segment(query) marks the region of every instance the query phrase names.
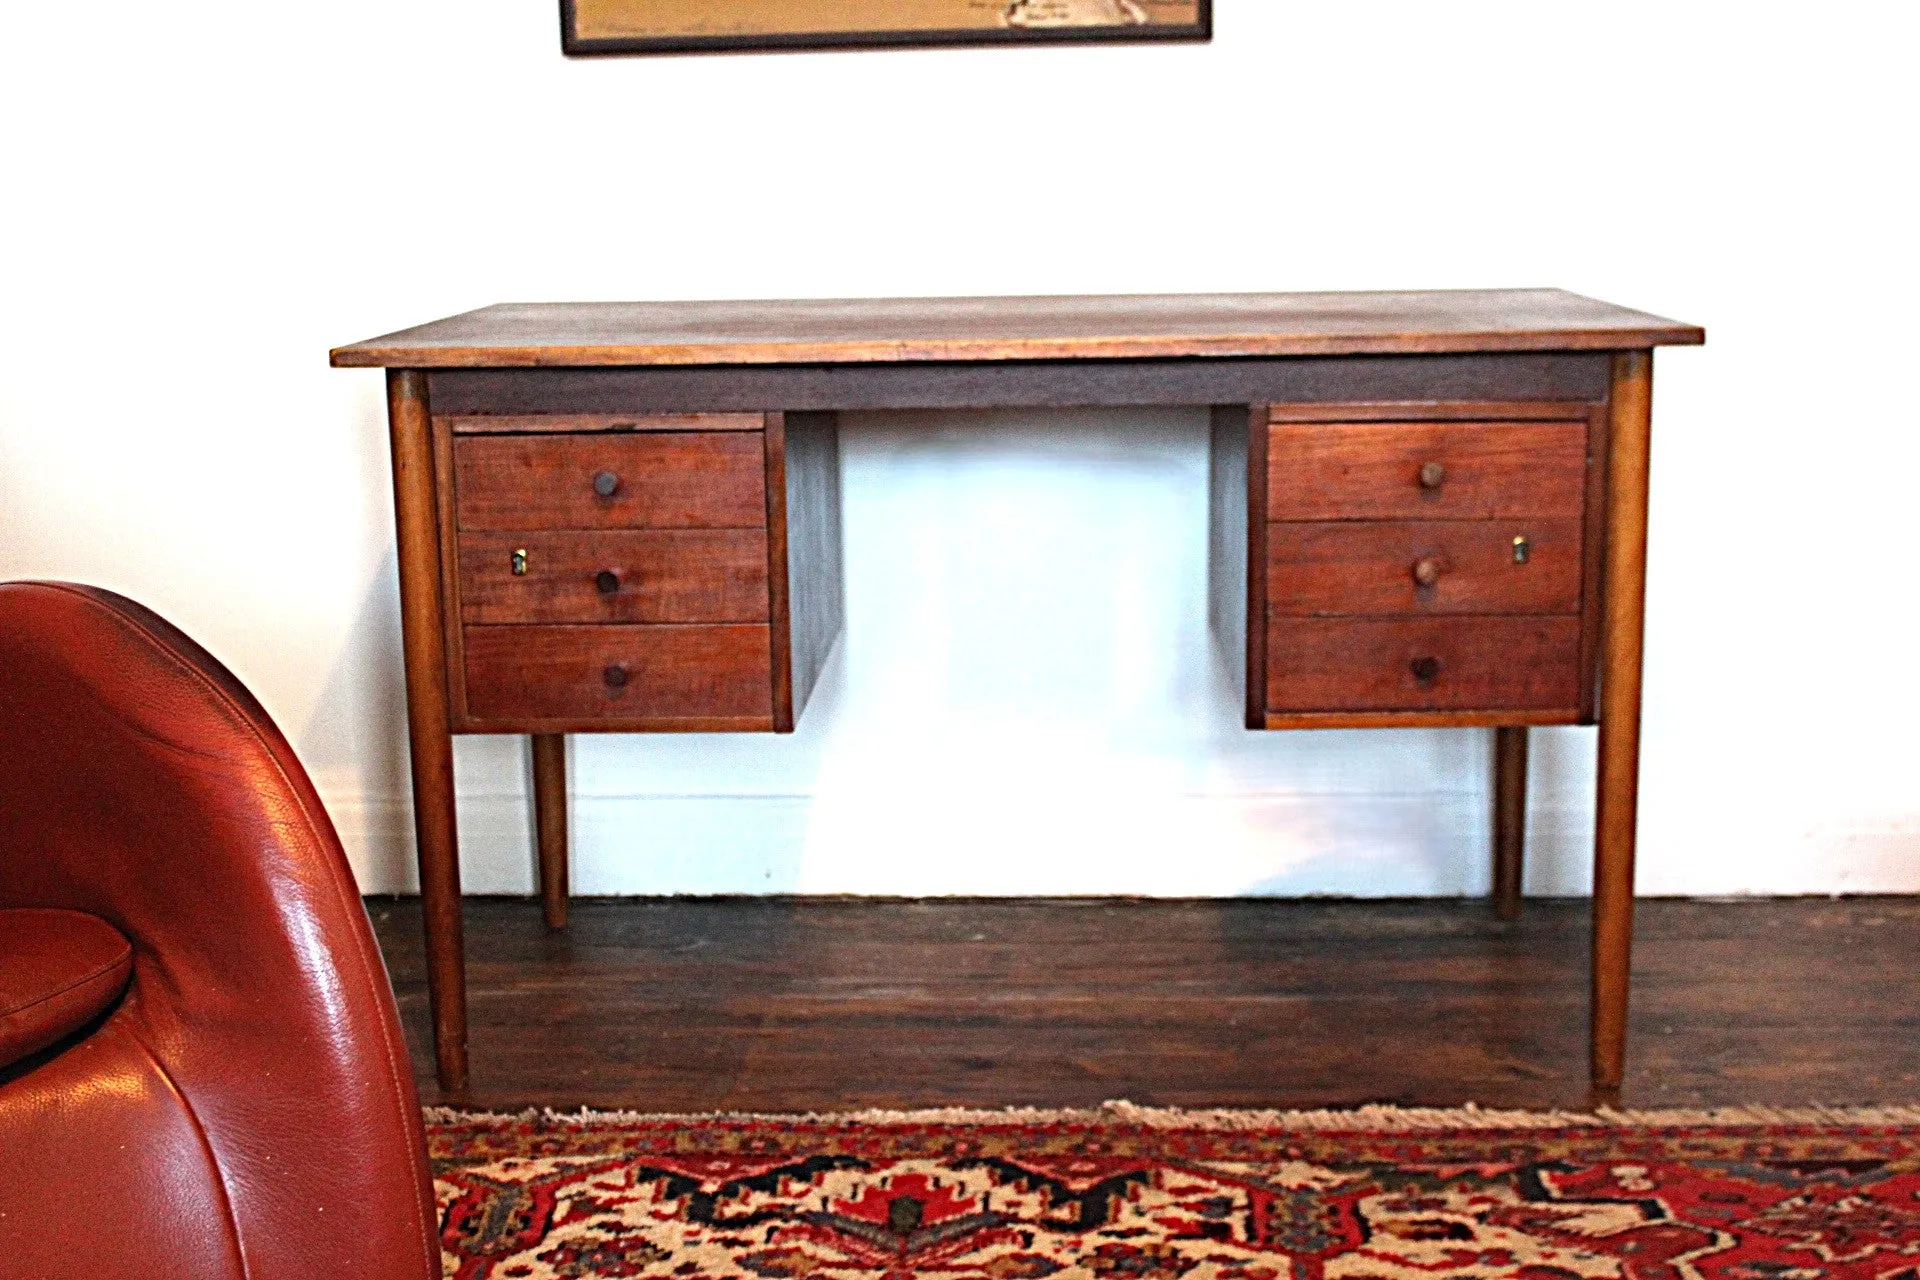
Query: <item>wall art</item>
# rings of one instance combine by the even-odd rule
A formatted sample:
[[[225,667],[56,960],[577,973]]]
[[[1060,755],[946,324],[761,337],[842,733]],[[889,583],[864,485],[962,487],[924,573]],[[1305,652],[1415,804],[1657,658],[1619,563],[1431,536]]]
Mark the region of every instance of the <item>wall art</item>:
[[[569,55],[656,53],[939,44],[1176,40],[1207,40],[1211,32],[1211,0],[561,0],[563,47]]]

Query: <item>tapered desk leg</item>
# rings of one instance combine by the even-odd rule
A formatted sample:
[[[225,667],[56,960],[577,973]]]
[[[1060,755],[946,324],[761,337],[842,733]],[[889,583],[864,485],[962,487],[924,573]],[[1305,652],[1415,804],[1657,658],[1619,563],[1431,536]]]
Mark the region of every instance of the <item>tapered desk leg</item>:
[[[540,883],[545,922],[550,929],[565,929],[568,923],[569,888],[567,790],[564,734],[537,734],[532,736],[535,816],[539,857]]]
[[[412,370],[389,370],[388,388],[414,810],[438,1081],[444,1090],[464,1089],[468,1076],[462,909],[441,606],[434,466],[424,372]]]
[[[1495,728],[1494,849],[1493,899],[1497,917],[1506,920],[1516,919],[1521,914],[1527,793],[1528,730],[1525,726]]]
[[[1616,354],[1613,367],[1608,464],[1599,714],[1599,753],[1593,899],[1591,1038],[1591,1080],[1598,1099],[1616,1098],[1623,1078],[1633,922],[1650,440],[1651,351]]]

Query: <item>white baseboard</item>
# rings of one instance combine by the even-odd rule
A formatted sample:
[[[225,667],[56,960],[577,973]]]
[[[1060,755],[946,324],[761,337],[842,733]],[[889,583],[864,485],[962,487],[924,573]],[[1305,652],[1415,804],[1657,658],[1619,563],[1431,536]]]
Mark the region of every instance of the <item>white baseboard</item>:
[[[1461,896],[1487,892],[1490,860],[1485,795],[1443,793],[1419,795],[1192,795],[1117,823],[1066,808],[1037,825],[1029,813],[999,814],[989,806],[926,815],[836,815],[808,796],[581,795],[572,800],[573,889],[583,895],[826,893],[894,895]],[[1643,837],[1638,884],[1643,895],[1889,894],[1919,892],[1920,820],[1890,819],[1882,823],[1795,833],[1729,882],[1726,860],[1689,857],[1687,848]],[[526,894],[535,890],[530,813],[520,795],[482,794],[461,797],[463,888],[475,894]],[[335,793],[325,797],[364,892],[415,893],[410,810],[404,800]],[[1591,814],[1585,806],[1535,804],[1529,823],[1527,891],[1542,896],[1583,896],[1590,882]]]

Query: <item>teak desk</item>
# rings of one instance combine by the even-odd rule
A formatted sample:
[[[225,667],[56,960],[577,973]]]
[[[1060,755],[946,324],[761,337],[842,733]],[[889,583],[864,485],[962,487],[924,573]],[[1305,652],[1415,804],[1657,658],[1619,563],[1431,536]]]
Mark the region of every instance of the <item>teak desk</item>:
[[[1247,728],[1494,726],[1496,905],[1509,916],[1519,908],[1528,725],[1600,725],[1592,948],[1591,1076],[1603,1096],[1622,1081],[1632,922],[1652,347],[1703,342],[1702,330],[1557,291],[523,305],[490,307],[333,351],[334,366],[387,368],[416,824],[439,1082],[455,1090],[467,1081],[464,958],[450,734],[531,733],[541,880],[549,924],[566,923],[565,733],[792,731],[843,622],[836,410],[909,408],[1211,405],[1210,626],[1243,675]]]

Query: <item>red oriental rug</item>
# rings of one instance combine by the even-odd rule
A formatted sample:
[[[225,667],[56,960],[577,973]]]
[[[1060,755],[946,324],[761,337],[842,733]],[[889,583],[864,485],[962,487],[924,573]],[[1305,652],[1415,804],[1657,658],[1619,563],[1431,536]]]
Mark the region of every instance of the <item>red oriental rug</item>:
[[[680,1277],[692,1280],[1080,1279],[1297,1280],[1471,1276],[1486,1280],[1603,1277],[1691,1280],[1920,1280],[1920,1109],[1578,1115],[1377,1109],[1337,1113],[1182,1113],[1112,1105],[1098,1112],[885,1114],[837,1117],[482,1116],[430,1111],[430,1140],[442,1208],[446,1275],[464,1280],[570,1277]]]

